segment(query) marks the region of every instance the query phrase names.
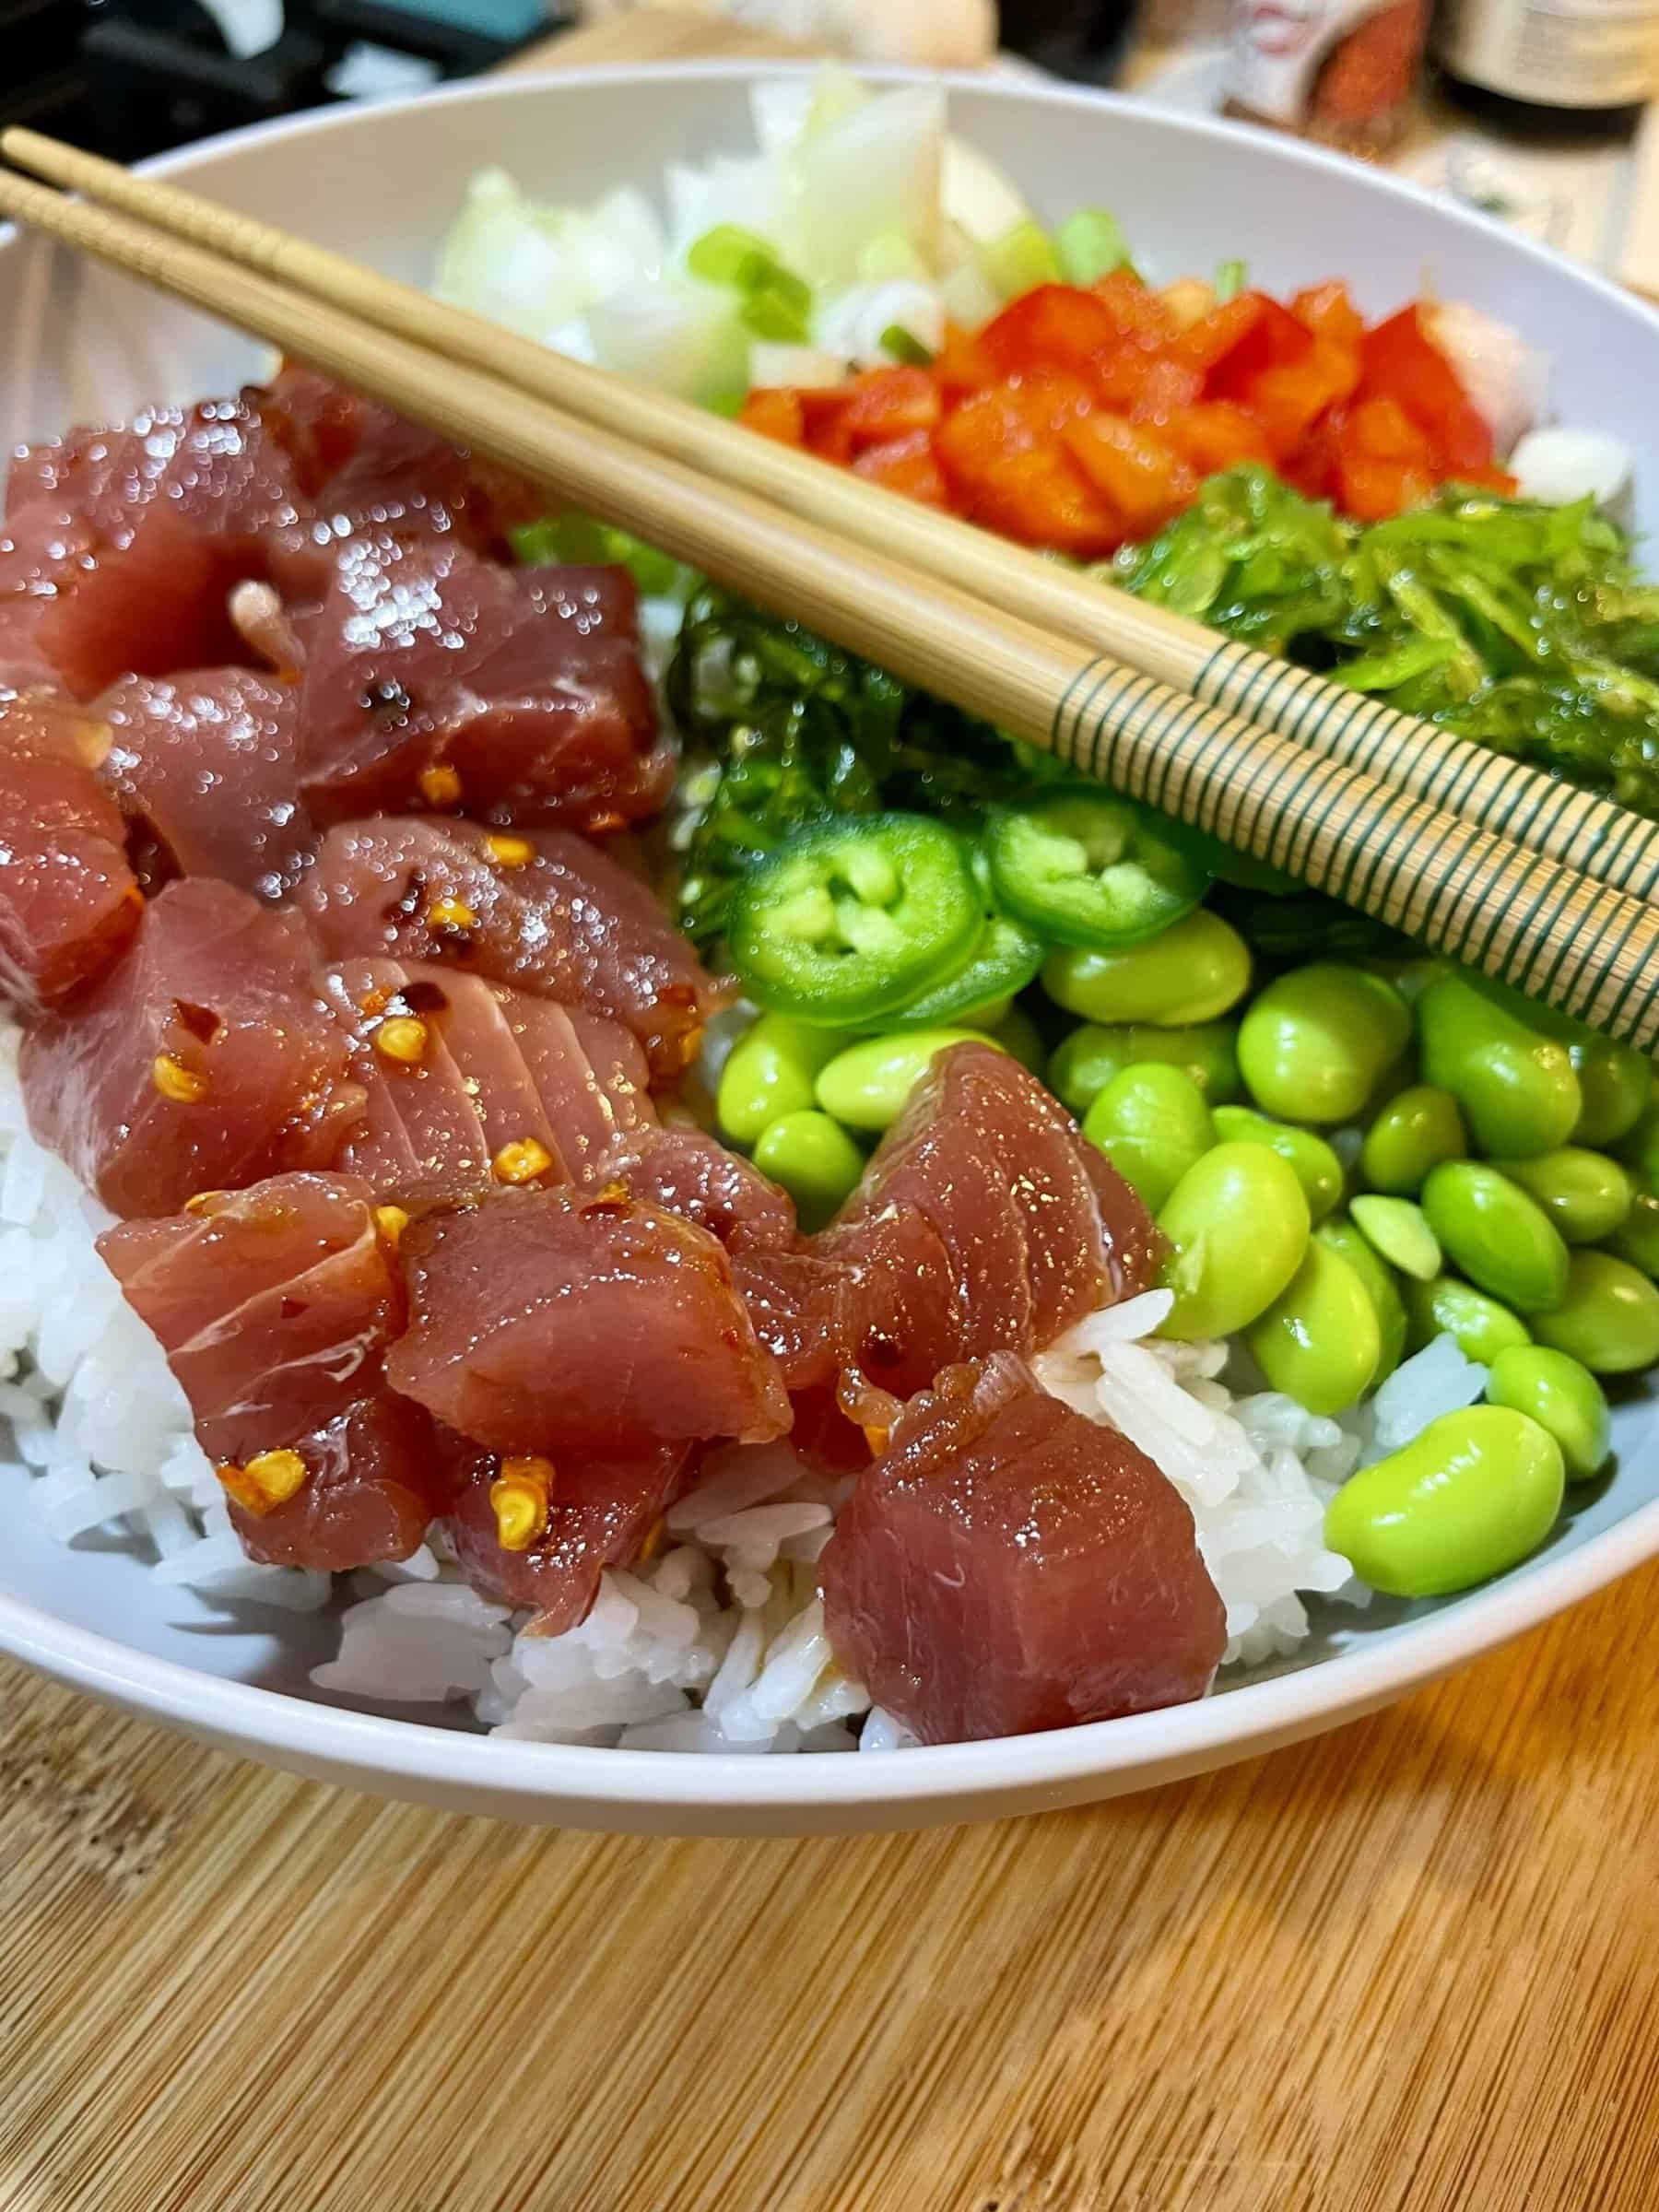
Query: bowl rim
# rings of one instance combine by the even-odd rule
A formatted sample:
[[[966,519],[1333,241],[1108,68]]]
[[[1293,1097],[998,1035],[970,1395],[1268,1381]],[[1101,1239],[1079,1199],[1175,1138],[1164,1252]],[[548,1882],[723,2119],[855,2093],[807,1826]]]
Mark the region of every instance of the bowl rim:
[[[0,1651],[95,1697],[299,1768],[438,1794],[473,1792],[481,1799],[598,1804],[644,1813],[913,1809],[1006,1795],[1036,1799],[1142,1769],[1171,1773],[1309,1734],[1399,1696],[1517,1636],[1659,1555],[1659,1498],[1552,1560],[1547,1557],[1359,1646],[1193,1703],[1040,1734],[912,1748],[843,1759],[633,1751],[503,1738],[324,1703],[159,1659],[0,1591]],[[382,114],[649,82],[737,82],[814,74],[822,62],[716,61],[616,64],[459,83],[397,100],[318,110],[221,134],[137,164],[141,174],[186,174],[225,154],[349,130]],[[859,66],[860,80],[892,85],[924,83],[1023,105],[1085,107],[1224,148],[1242,145],[1292,167],[1356,182],[1354,165],[1325,149],[1214,117],[1167,112],[1119,94],[1022,76]],[[1659,311],[1595,272],[1408,179],[1366,171],[1363,188],[1417,207],[1432,221],[1503,241],[1507,252],[1588,288],[1659,338]],[[0,225],[0,253],[19,243],[16,228]]]

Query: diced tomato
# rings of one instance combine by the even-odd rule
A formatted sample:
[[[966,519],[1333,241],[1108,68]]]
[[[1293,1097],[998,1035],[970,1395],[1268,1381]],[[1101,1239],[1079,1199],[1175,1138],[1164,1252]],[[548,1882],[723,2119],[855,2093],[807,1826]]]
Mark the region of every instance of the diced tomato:
[[[944,343],[932,362],[932,373],[944,394],[952,395],[976,391],[997,381],[997,368],[977,335],[955,324],[947,324]]]
[[[851,464],[854,473],[931,506],[946,509],[949,504],[947,486],[927,429],[917,429],[881,443],[865,447]]]
[[[916,430],[930,431],[941,419],[944,406],[938,387],[926,369],[917,366],[900,366],[864,371],[843,387],[845,404],[842,420],[855,446],[891,440]]]
[[[1360,367],[1358,354],[1325,339],[1315,337],[1307,352],[1295,360],[1263,371],[1249,381],[1241,396],[1242,403],[1260,423],[1272,450],[1278,454],[1290,453],[1327,409],[1348,399],[1359,382]]]
[[[844,384],[827,388],[800,390],[797,394],[802,410],[804,442],[819,456],[845,465],[853,454],[853,432],[846,418],[849,386]]]
[[[1058,444],[1010,454],[993,465],[974,492],[969,508],[973,519],[1029,545],[1069,553],[1080,559],[1102,558],[1113,550],[1126,534],[1114,510],[1102,499]]]
[[[1162,424],[1199,403],[1203,386],[1203,376],[1191,366],[1167,356],[1149,357],[1139,391],[1131,407],[1135,419]]]
[[[1448,476],[1488,465],[1494,460],[1491,431],[1467,395],[1447,357],[1430,341],[1423,327],[1420,309],[1414,303],[1366,334],[1362,346],[1361,398],[1393,398],[1431,438],[1437,460]]]
[[[737,418],[741,424],[780,442],[799,445],[804,440],[804,419],[800,394],[789,388],[762,388],[749,392]]]
[[[1290,311],[1294,317],[1316,335],[1357,353],[1364,335],[1364,321],[1354,305],[1346,284],[1336,279],[1302,290],[1291,300]]]
[[[1084,371],[1097,352],[1114,344],[1120,335],[1117,321],[1108,306],[1091,291],[1057,284],[1040,285],[1014,300],[986,325],[980,335],[980,344],[1004,375],[1016,375],[1038,366]]]
[[[1062,434],[1067,451],[1090,480],[1115,506],[1131,535],[1149,535],[1193,499],[1198,483],[1191,468],[1155,430],[1108,414],[1098,413],[1070,423]]]
[[[1260,424],[1246,411],[1232,402],[1217,401],[1183,407],[1159,420],[1159,435],[1202,477],[1246,462],[1271,463],[1274,458]]]
[[[1109,311],[1118,336],[1155,350],[1168,347],[1180,333],[1181,322],[1160,294],[1149,289],[1133,271],[1120,267],[1097,281],[1091,288],[1094,297]]]

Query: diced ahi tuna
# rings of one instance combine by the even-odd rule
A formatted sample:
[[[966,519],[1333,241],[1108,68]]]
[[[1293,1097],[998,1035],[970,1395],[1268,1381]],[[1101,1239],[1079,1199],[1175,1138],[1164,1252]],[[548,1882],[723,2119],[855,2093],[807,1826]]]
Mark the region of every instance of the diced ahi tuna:
[[[473,550],[507,559],[509,532],[546,513],[547,496],[515,474],[447,442],[373,401],[301,365],[287,362],[268,386],[249,388],[242,395],[288,457],[298,485],[335,537],[370,528],[409,536],[453,535]]]
[[[25,1011],[56,1004],[105,971],[127,946],[140,923],[142,900],[125,853],[123,819],[97,777],[108,739],[106,727],[81,709],[46,692],[0,694],[0,994]]]
[[[319,989],[350,1040],[353,1072],[365,1095],[364,1115],[341,1154],[341,1166],[366,1178],[382,1196],[413,1207],[458,1203],[506,1185],[588,1182],[624,1134],[653,1119],[644,1057],[634,1036],[618,1023],[449,969],[416,962],[368,959],[345,962],[319,976]]]
[[[468,1211],[431,1217],[406,1230],[402,1246],[411,1300],[411,1324],[388,1355],[389,1379],[448,1426],[499,1453],[547,1454],[558,1465],[573,1453],[628,1459],[646,1446],[715,1436],[762,1441],[788,1429],[791,1409],[773,1364],[757,1340],[733,1281],[725,1253],[713,1237],[677,1217],[626,1198],[543,1191],[502,1195]]]
[[[253,670],[233,667],[187,672],[168,678],[128,677],[101,694],[92,709],[111,725],[112,744],[103,774],[134,830],[134,846],[147,889],[156,889],[179,874],[217,877],[263,899],[276,900],[295,888],[315,847],[314,833],[298,793],[296,693],[293,687]]]
[[[924,1742],[968,1740],[1052,1729],[1184,1702],[1206,1694],[1226,1644],[1224,1606],[1201,1561],[1190,1509],[1155,1465],[1121,1433],[1088,1420],[1042,1391],[1022,1360],[1005,1355],[949,1371],[905,1410],[884,1453],[861,1476],[820,1563],[827,1629],[839,1663]]]
[[[495,824],[557,823],[581,830],[611,830],[660,807],[672,780],[672,750],[657,745],[654,702],[638,657],[635,587],[623,568],[506,570],[444,538],[406,545],[382,535],[353,537],[339,547],[322,603],[298,625],[306,657],[300,689],[300,784],[312,814],[324,824],[372,811],[459,811]]]
[[[418,1544],[433,1513],[451,1503],[454,1480],[418,1407],[389,1392],[383,1379],[383,1351],[405,1317],[403,1280],[368,1186],[350,1178],[299,1173],[271,1179],[242,1192],[215,1194],[189,1211],[165,1219],[124,1222],[104,1232],[98,1246],[133,1307],[156,1335],[192,1406],[197,1439],[227,1485],[232,1518],[252,1558],[332,1571],[406,1556]]]
[[[303,903],[324,948],[333,959],[365,953],[442,962],[618,1019],[640,1038],[657,1082],[676,1081],[694,1056],[718,994],[689,944],[674,927],[650,888],[582,837],[567,831],[494,832],[470,822],[434,817],[391,816],[339,825],[327,833],[304,887]],[[434,911],[466,914],[465,927],[435,926],[427,917]]]
[[[793,1252],[796,1235],[795,1207],[787,1194],[708,1133],[695,1127],[651,1125],[635,1128],[600,1160],[590,1180],[597,1184],[620,1184],[631,1197],[691,1222],[712,1234],[733,1257]]]
[[[200,1191],[237,1187],[288,1170],[331,1167],[364,1099],[349,1076],[347,1039],[315,995],[307,935],[291,916],[262,907],[245,893],[207,878],[172,883],[147,906],[137,936],[126,955],[66,1013],[48,1016],[25,1038],[19,1068],[30,1125],[117,1214],[145,1218],[177,1212]]]
[[[622,1460],[578,1453],[559,1463],[532,1459],[526,1465],[474,1451],[467,1476],[442,1526],[464,1579],[481,1594],[517,1607],[535,1607],[538,1631],[555,1635],[579,1624],[591,1607],[605,1567],[633,1564],[665,1511],[679,1493],[694,1448],[687,1442],[653,1446]],[[546,1512],[528,1541],[504,1547],[492,1487],[505,1476],[524,1501],[546,1495]]]
[[[406,1304],[401,1272],[375,1216],[375,1194],[366,1182],[342,1176],[292,1172],[237,1191],[212,1193],[187,1211],[165,1218],[124,1221],[102,1233],[98,1247],[131,1304],[159,1339],[191,1404],[198,1440],[210,1460],[241,1463],[325,1427],[379,1382],[385,1346],[403,1324]]]
[[[937,1058],[874,1156],[858,1191],[811,1249],[821,1257],[848,1263],[837,1290],[839,1309],[825,1324],[837,1333],[844,1361],[899,1398],[926,1388],[944,1367],[1004,1350],[1026,1355],[1044,1347],[1091,1310],[1149,1286],[1157,1267],[1158,1234],[1144,1206],[1041,1083],[1010,1056],[983,1045],[963,1043]]]
[[[449,1508],[454,1495],[449,1463],[435,1444],[432,1425],[418,1406],[383,1388],[371,1392],[327,1425],[292,1446],[305,1468],[304,1478],[291,1495],[256,1513],[232,1497],[229,1514],[249,1557],[257,1562],[335,1572],[406,1558],[418,1547],[432,1521]]]
[[[157,407],[120,429],[77,431],[58,443],[28,450],[14,462],[0,538],[0,662],[22,653],[45,664],[71,694],[89,700],[124,673],[156,674],[238,659],[241,646],[227,612],[227,594],[241,578],[265,574],[273,537],[296,524],[301,507],[287,460],[245,406],[222,400],[184,410]]]

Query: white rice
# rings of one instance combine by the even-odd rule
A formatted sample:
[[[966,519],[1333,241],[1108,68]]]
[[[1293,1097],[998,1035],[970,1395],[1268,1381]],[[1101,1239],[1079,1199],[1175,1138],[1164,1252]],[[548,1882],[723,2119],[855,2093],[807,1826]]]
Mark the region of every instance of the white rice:
[[[154,1340],[124,1302],[92,1241],[109,1218],[27,1130],[16,1073],[17,1032],[0,1025],[0,1419],[11,1431],[10,1468],[46,1534],[65,1544],[100,1530],[145,1557],[163,1609],[172,1589],[232,1611],[250,1605],[315,1610],[344,1595],[337,1656],[312,1673],[318,1688],[392,1710],[465,1702],[482,1726],[515,1738],[682,1752],[885,1751],[910,1742],[906,1730],[835,1666],[824,1630],[816,1569],[851,1482],[811,1476],[786,1443],[726,1447],[665,1520],[668,1547],[649,1564],[607,1572],[588,1618],[556,1639],[467,1589],[434,1547],[398,1565],[343,1578],[255,1565],[243,1557],[219,1486],[193,1437],[188,1407]],[[1288,1654],[1310,1632],[1305,1595],[1367,1596],[1321,1539],[1325,1502],[1353,1467],[1406,1441],[1439,1413],[1474,1402],[1486,1378],[1443,1337],[1409,1361],[1347,1423],[1312,1417],[1288,1396],[1259,1389],[1226,1344],[1169,1344],[1150,1335],[1168,1312],[1169,1293],[1155,1291],[1088,1316],[1035,1363],[1043,1385],[1089,1418],[1120,1428],[1154,1459],[1193,1509],[1201,1552],[1227,1607],[1227,1666]]]

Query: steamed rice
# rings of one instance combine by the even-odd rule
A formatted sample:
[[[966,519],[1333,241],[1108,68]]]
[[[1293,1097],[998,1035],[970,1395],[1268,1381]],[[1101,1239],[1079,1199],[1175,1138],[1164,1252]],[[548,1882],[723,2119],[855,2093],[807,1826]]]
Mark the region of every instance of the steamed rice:
[[[188,1406],[154,1339],[123,1300],[92,1241],[110,1217],[28,1132],[17,1077],[17,1030],[0,1028],[0,1416],[11,1428],[14,1473],[45,1534],[65,1544],[100,1529],[127,1538],[162,1590],[182,1589],[229,1611],[249,1604],[312,1611],[342,1596],[337,1656],[313,1671],[317,1686],[389,1710],[464,1702],[482,1726],[512,1738],[684,1752],[878,1751],[912,1739],[836,1667],[824,1630],[816,1569],[851,1482],[812,1475],[784,1441],[719,1452],[698,1489],[669,1509],[662,1554],[629,1571],[608,1571],[588,1618],[555,1639],[465,1586],[435,1538],[405,1562],[344,1578],[252,1563],[243,1555],[218,1481],[194,1438]],[[1042,1384],[1088,1418],[1120,1428],[1154,1459],[1193,1509],[1202,1555],[1227,1608],[1226,1666],[1290,1654],[1310,1632],[1306,1595],[1367,1595],[1322,1537],[1325,1502],[1356,1465],[1398,1446],[1437,1414],[1477,1398],[1486,1377],[1444,1337],[1408,1362],[1347,1422],[1316,1418],[1284,1394],[1260,1389],[1229,1345],[1165,1343],[1150,1335],[1168,1310],[1169,1293],[1154,1291],[1088,1316],[1035,1362]]]

